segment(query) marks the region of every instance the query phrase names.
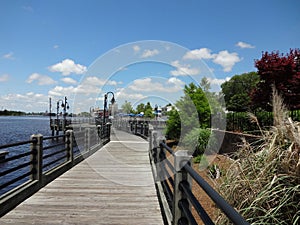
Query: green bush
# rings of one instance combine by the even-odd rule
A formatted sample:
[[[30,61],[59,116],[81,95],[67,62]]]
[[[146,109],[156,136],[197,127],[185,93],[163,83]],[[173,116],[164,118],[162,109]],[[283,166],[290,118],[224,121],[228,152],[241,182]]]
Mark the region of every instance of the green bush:
[[[213,140],[209,143],[209,139],[210,140],[212,134],[210,130],[206,129],[199,128],[195,128],[189,132],[183,139],[183,145],[191,151],[193,152],[193,156],[195,156],[202,155],[207,147],[207,145],[210,144],[210,147],[212,147]]]

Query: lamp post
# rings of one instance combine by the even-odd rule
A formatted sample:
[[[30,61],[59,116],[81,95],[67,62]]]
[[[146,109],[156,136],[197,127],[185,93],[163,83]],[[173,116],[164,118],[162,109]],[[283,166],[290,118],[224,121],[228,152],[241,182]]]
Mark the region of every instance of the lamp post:
[[[60,107],[59,103],[61,102],[61,106],[63,109],[63,130],[64,130],[66,123],[66,112],[68,108],[69,110],[69,105],[67,101],[67,97],[65,97],[64,100],[60,99],[57,102],[57,124],[58,128],[60,127],[59,124],[60,124],[59,121],[59,107]],[[59,130],[60,129],[57,129],[57,133]]]
[[[61,106],[63,107],[63,111],[64,115],[63,113],[64,120],[64,123],[66,123],[66,112],[68,108],[69,110],[69,105],[67,101],[67,97],[65,96],[64,100],[64,104],[63,102]]]
[[[105,125],[106,121],[106,120],[105,116],[106,118],[107,104],[107,100],[108,94],[112,94],[113,98],[112,96],[111,102],[112,106],[115,102],[114,93],[112,92],[107,92],[104,96],[104,102],[103,117],[103,125]]]

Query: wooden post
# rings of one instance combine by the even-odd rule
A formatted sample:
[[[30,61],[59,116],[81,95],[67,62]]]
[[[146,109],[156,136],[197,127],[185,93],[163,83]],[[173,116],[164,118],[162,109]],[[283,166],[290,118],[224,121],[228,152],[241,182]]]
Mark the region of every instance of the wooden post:
[[[43,135],[41,134],[35,134],[30,137],[30,138],[33,142],[30,147],[30,148],[32,152],[31,158],[32,162],[31,168],[32,172],[31,177],[32,180],[38,180],[40,185],[42,185],[42,181],[43,175],[42,176],[43,162]]]
[[[174,195],[172,212],[173,216],[173,225],[181,224],[186,224],[187,220],[187,219],[181,210],[179,206],[179,202],[182,201],[187,201],[187,199],[184,193],[180,191],[179,184],[182,182],[187,182],[191,185],[190,179],[188,178],[188,174],[183,168],[183,167],[186,163],[190,163],[192,156],[188,155],[188,151],[186,150],[177,150],[179,151],[175,152],[174,163],[175,172],[176,172],[174,176]]]
[[[72,164],[73,165],[74,156],[73,153],[73,134],[74,136],[73,130],[67,130],[66,133],[66,138],[65,143],[66,147],[65,145],[67,152],[67,161],[70,161]]]

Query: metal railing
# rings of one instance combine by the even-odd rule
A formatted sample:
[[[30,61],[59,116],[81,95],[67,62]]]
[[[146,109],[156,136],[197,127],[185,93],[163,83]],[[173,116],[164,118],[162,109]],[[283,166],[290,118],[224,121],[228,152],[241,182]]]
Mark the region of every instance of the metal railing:
[[[165,144],[163,137],[158,137],[158,133],[155,131],[151,131],[149,143],[150,158],[162,209],[166,223],[170,225],[185,224],[197,224],[197,220],[191,210],[191,206],[193,206],[197,214],[204,224],[215,224],[193,193],[191,184],[193,180],[203,189],[216,205],[231,221],[234,224],[243,225],[250,224],[230,205],[195,171],[191,165],[192,156],[188,154],[188,150],[179,150],[175,152]]]
[[[114,120],[113,123],[114,127],[117,129],[137,135],[143,137],[141,138],[147,139],[149,135],[149,131],[150,127],[153,127],[153,123],[156,125],[160,124],[159,123],[153,120],[145,120],[139,119],[141,120],[122,119],[118,119],[120,120]],[[164,122],[160,125],[163,127],[164,126]]]
[[[21,154],[11,156],[1,160],[0,166],[0,217],[5,214],[20,203],[60,175],[74,166],[98,150],[102,146],[110,141],[110,123],[102,127],[86,128],[79,131],[67,130],[65,134],[56,136],[44,137],[40,134],[36,134],[31,136],[29,141],[24,141],[0,146],[0,149],[4,149],[9,152],[12,147],[22,148]]]

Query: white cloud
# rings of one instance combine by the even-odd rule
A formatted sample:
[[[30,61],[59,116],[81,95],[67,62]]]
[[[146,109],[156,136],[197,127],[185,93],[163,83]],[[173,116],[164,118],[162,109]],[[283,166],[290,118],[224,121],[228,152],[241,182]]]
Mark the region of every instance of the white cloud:
[[[0,96],[0,105],[7,109],[12,110],[18,110],[30,112],[34,111],[35,112],[39,111],[43,112],[47,110],[48,110],[49,105],[48,104],[49,100],[48,96],[42,94],[31,92],[30,92],[23,94],[11,93],[6,95]]]
[[[86,77],[83,81],[82,84],[85,85],[99,86],[110,85],[114,86],[117,85],[117,82],[112,80],[104,80],[94,76],[88,76],[90,77]]]
[[[138,45],[134,45],[133,48],[134,52],[136,53],[140,51],[140,47]]]
[[[198,49],[192,50],[186,53],[183,57],[183,59],[211,59],[215,57],[213,56],[215,55],[211,54],[211,50],[207,48],[202,48]]]
[[[224,72],[229,72],[231,71],[233,66],[238,62],[241,61],[241,58],[239,58],[238,54],[234,52],[232,53],[230,53],[226,50],[222,51],[221,51],[217,54],[215,56],[213,60],[213,62],[222,66]]]
[[[53,47],[54,49],[58,49],[59,47],[59,45],[54,45]]]
[[[126,93],[126,91],[122,89],[123,90],[117,91],[115,95],[116,99],[118,99],[118,101],[123,99],[124,100],[137,100],[146,98],[147,96],[144,95],[140,93]]]
[[[177,69],[175,70],[173,70],[169,73],[174,76],[178,76],[183,75],[183,76],[190,75],[196,75],[200,73],[200,71],[199,70],[195,68],[191,68],[191,66],[189,64],[181,65],[178,60],[171,62],[171,65]]]
[[[155,81],[154,79],[150,78],[137,79],[133,81],[131,85],[128,88],[134,91],[139,92],[151,92],[155,93],[159,92],[168,93],[177,92],[181,90],[182,90],[184,84],[185,83],[180,80],[174,77],[172,77],[165,81],[165,83],[164,83],[160,80]]]
[[[77,84],[77,81],[69,77],[65,77],[60,80],[67,84],[74,84],[72,85]]]
[[[175,77],[172,77],[168,79],[168,83],[172,83],[178,85],[184,85],[185,83],[179,79]]]
[[[108,85],[115,86],[118,84],[117,82],[112,80],[106,81],[94,76],[89,76],[84,79],[81,83],[76,86],[62,87],[64,86],[57,86],[52,89],[47,93],[52,96],[61,96],[73,94],[82,94],[84,95],[97,94],[101,92],[101,87],[105,85]],[[66,83],[71,84],[72,80],[76,82],[75,80],[71,79],[67,79],[63,78],[62,80]]]
[[[207,78],[211,86],[212,85],[217,85],[219,86],[225,82],[230,80],[231,78],[232,77],[227,77],[222,79],[214,78]]]
[[[9,75],[8,74],[4,74],[0,76],[0,82],[4,82],[8,81],[9,77]]]
[[[254,48],[256,47],[252,45],[241,41],[237,43],[236,46],[242,48]]]
[[[50,77],[45,75],[43,75],[36,73],[34,73],[30,75],[26,81],[27,83],[31,83],[35,81],[37,81],[38,85],[49,85],[57,83],[57,82]]]
[[[144,58],[152,57],[159,54],[159,51],[157,49],[149,50],[151,49],[148,49],[144,50],[144,51],[141,57]]]
[[[49,90],[48,95],[51,96],[67,96],[75,93],[76,92],[76,88],[72,86],[66,87],[59,86],[55,86],[53,89]]]
[[[205,48],[202,48],[198,49],[192,50],[186,53],[183,57],[184,60],[188,60],[205,59],[211,59],[214,63],[222,66],[224,72],[229,72],[231,71],[233,66],[238,62],[242,60],[238,55],[238,54],[234,52],[230,53],[226,50],[221,51],[217,53],[212,53],[211,49]],[[173,74],[174,75],[177,73]]]
[[[82,74],[86,72],[87,71],[87,67],[79,64],[74,64],[76,63],[72,60],[70,59],[66,59],[61,62],[53,65],[47,68],[52,72],[58,72],[63,73],[61,74],[65,76],[68,75],[72,73],[78,74]]]
[[[2,56],[4,59],[13,60],[15,59],[13,55],[15,54],[12,52],[8,52],[10,53],[5,54]]]

